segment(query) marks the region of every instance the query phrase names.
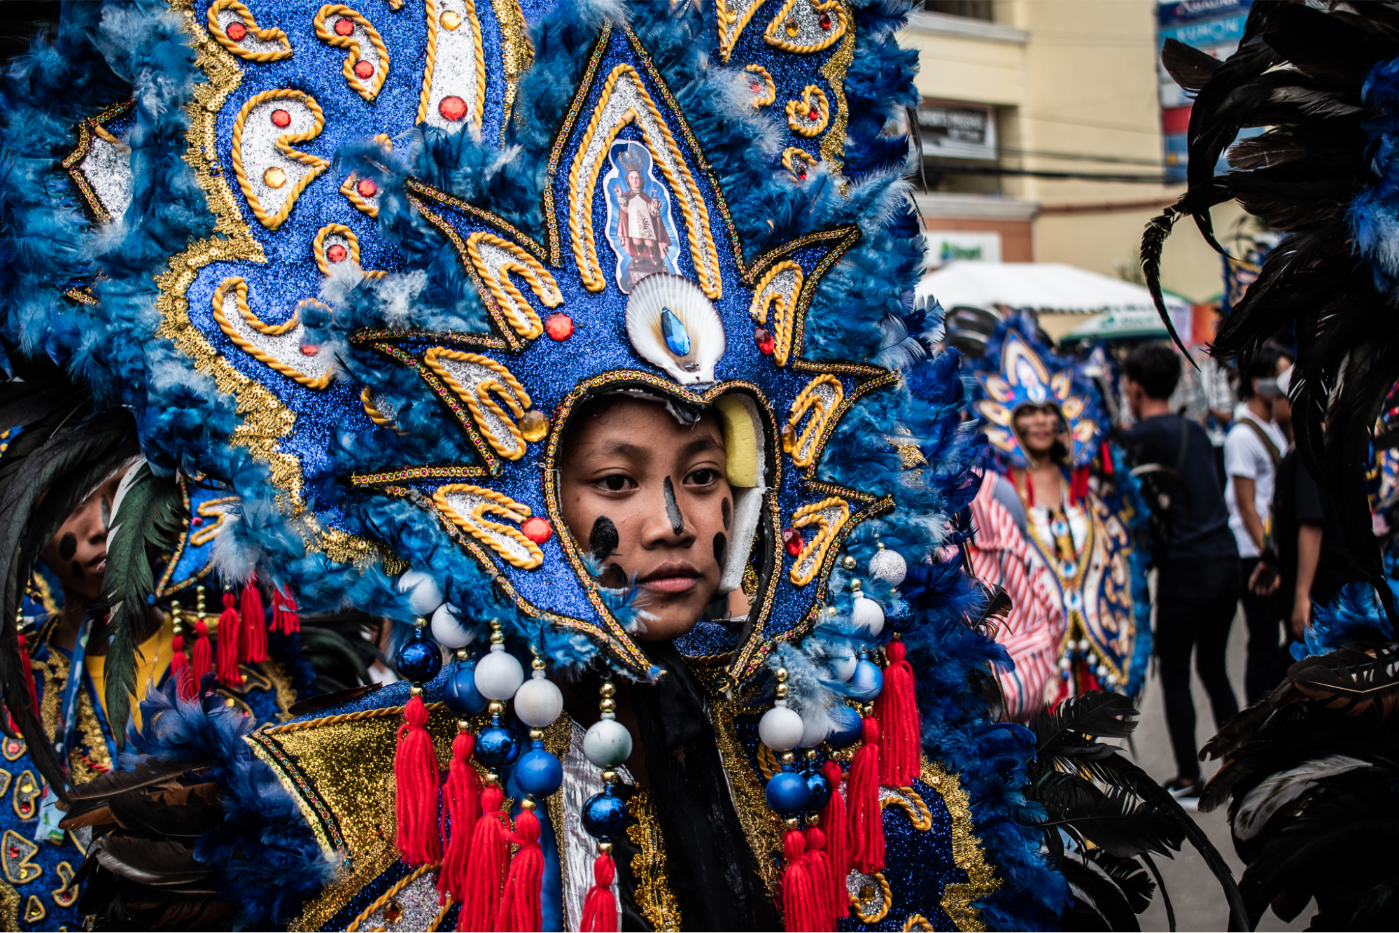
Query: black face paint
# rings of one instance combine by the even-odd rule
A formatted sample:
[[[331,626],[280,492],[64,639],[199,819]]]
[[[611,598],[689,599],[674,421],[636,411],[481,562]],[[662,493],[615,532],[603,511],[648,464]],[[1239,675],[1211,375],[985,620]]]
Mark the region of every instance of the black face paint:
[[[75,577],[79,579],[85,579],[85,573],[83,568],[75,559],[71,564],[71,569]]]
[[[728,555],[728,547],[726,535],[721,532],[715,535],[713,541],[713,548],[716,561],[722,573],[726,567]]]
[[[589,552],[596,560],[604,560],[617,550],[619,546],[619,534],[615,525],[608,516],[600,516],[595,522],[591,530],[589,540]]]
[[[732,512],[730,501],[727,497],[722,500],[721,507],[722,519],[725,530],[729,529],[731,524]]]
[[[99,499],[100,511],[102,525],[104,529],[110,528],[111,520],[111,507],[109,502],[104,497]]]
[[[75,554],[77,546],[76,537],[71,531],[63,535],[59,545],[59,554],[62,559],[72,559]]]
[[[676,501],[673,485],[670,476],[665,476],[663,486],[665,504],[667,516],[671,524],[674,534],[681,535],[684,530],[684,518]]]
[[[601,586],[610,589],[622,589],[628,584],[627,574],[619,564],[613,563],[607,565],[599,576],[598,581]]]

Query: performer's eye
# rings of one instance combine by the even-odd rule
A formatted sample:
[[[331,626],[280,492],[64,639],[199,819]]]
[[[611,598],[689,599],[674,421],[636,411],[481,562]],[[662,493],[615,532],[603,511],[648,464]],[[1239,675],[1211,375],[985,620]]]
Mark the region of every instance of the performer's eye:
[[[624,474],[611,474],[594,481],[594,485],[598,486],[610,492],[621,492],[637,487],[635,481]]]
[[[703,487],[710,486],[717,482],[719,478],[719,472],[711,468],[702,468],[691,472],[687,475],[686,480],[687,485],[698,486]]]

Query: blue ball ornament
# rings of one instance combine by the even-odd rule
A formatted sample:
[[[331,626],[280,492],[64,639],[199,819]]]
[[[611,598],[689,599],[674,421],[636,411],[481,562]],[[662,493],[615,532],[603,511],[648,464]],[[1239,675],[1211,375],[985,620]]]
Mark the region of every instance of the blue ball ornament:
[[[825,807],[831,798],[833,790],[829,780],[819,770],[806,774],[805,779],[809,794],[806,809],[810,811],[818,811]]]
[[[586,801],[583,808],[582,821],[584,828],[593,838],[601,840],[609,839],[622,833],[625,828],[628,816],[625,802],[613,794],[610,789],[593,796]]]
[[[537,744],[522,756],[514,767],[514,781],[522,792],[537,797],[545,797],[556,791],[561,785],[563,774],[562,765],[557,757],[543,748],[541,744]]]
[[[488,700],[480,694],[475,685],[475,662],[454,660],[450,668],[444,684],[443,700],[446,706],[453,714],[460,718],[478,715],[487,707]]]
[[[825,739],[826,743],[834,749],[843,749],[851,746],[862,739],[862,720],[857,712],[844,704],[839,704],[832,707],[829,713],[830,719],[834,722],[836,727]]]
[[[862,702],[871,701],[881,693],[883,685],[883,674],[877,665],[863,658],[857,663],[855,671],[848,685],[849,695],[853,698]]]
[[[417,683],[425,683],[436,677],[442,666],[441,650],[437,644],[425,639],[420,630],[399,647],[396,660],[397,671],[404,679]]]
[[[482,730],[477,737],[474,755],[477,760],[490,769],[499,769],[514,763],[519,756],[520,740],[513,731],[498,725],[492,725]]]
[[[806,809],[810,794],[807,782],[804,776],[792,771],[782,771],[773,775],[766,785],[765,794],[768,805],[782,817],[794,816]]]

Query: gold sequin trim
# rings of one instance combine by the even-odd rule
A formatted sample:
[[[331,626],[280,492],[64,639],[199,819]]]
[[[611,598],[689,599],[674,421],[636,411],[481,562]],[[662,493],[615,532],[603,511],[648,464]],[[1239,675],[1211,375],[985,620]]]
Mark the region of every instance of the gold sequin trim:
[[[362,14],[342,4],[325,4],[312,19],[317,37],[331,46],[347,49],[348,53],[343,64],[342,72],[349,86],[367,101],[374,101],[385,82],[390,66],[389,52],[377,30]],[[375,50],[379,63],[367,83],[356,74],[354,68],[361,58],[360,42],[354,35],[340,36],[327,27],[327,21],[332,15],[347,18],[361,27]]]
[[[848,28],[838,50],[821,69],[821,73],[830,84],[836,105],[834,118],[831,122],[830,130],[822,141],[821,151],[824,158],[837,169],[841,168],[848,118],[848,103],[844,91],[844,79],[853,60],[853,52],[856,39],[856,29]],[[848,23],[853,22],[853,12],[849,3],[843,3],[841,7],[843,20]]]
[[[960,931],[983,931],[988,928],[974,902],[990,895],[999,888],[1001,881],[985,857],[979,838],[973,834],[973,822],[968,794],[961,786],[957,775],[948,773],[940,762],[930,762],[925,758],[922,763],[919,780],[940,794],[952,820],[952,845],[954,862],[967,873],[968,882],[948,884],[939,903]]]
[[[492,0],[500,35],[502,67],[505,80],[505,89],[501,127],[501,143],[505,143],[506,127],[510,122],[520,77],[533,65],[534,49],[528,35],[528,28],[518,0]]]
[[[233,126],[230,158],[241,190],[254,215],[267,229],[275,231],[285,220],[304,189],[329,167],[329,162],[318,156],[296,150],[291,144],[306,142],[319,136],[324,126],[324,115],[318,103],[308,94],[294,89],[274,89],[259,93],[247,101],[241,108]],[[242,135],[246,121],[251,111],[259,105],[270,100],[287,100],[299,102],[311,112],[314,122],[313,127],[305,132],[280,134],[275,143],[276,149],[288,158],[308,166],[310,170],[293,184],[281,208],[274,214],[269,214],[259,201],[256,191],[245,172],[242,155]]]
[[[75,185],[94,218],[100,223],[107,223],[112,219],[78,166],[88,155],[95,137],[117,145],[124,145],[107,130],[104,124],[125,116],[135,108],[135,100],[114,104],[95,116],[81,121],[77,124],[79,139],[77,146],[61,163]],[[74,287],[67,290],[64,294],[73,300],[86,305],[95,305],[99,303],[89,288]]]
[[[827,126],[830,116],[830,106],[824,91],[817,85],[806,86],[800,99],[789,101],[786,106],[787,121],[789,128],[799,136],[813,138],[819,135]],[[817,119],[812,119],[810,115],[813,111],[817,113]]]
[[[679,905],[669,886],[665,846],[654,805],[645,791],[637,790],[628,804],[628,810],[637,822],[627,828],[628,838],[641,849],[632,859],[632,872],[638,883],[634,895],[638,909],[654,931],[677,931],[683,928]]]
[[[214,0],[208,10],[207,21],[209,32],[218,43],[229,52],[243,59],[257,63],[264,63],[283,60],[292,56],[293,50],[286,33],[276,28],[263,29],[259,27],[253,15],[247,6],[238,0]],[[228,37],[218,20],[218,14],[224,10],[231,10],[237,14],[248,31],[261,42],[273,42],[284,46],[279,50],[258,52],[245,49],[238,43]]]

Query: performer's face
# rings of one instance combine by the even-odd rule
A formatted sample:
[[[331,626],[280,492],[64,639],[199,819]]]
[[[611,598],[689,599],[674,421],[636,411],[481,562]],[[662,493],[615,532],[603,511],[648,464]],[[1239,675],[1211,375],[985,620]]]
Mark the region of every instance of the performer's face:
[[[630,190],[634,192],[640,192],[642,188],[642,181],[639,172],[633,170],[627,173],[627,179]]]
[[[1047,455],[1053,448],[1061,429],[1061,421],[1057,408],[1051,405],[1039,406],[1026,405],[1016,410],[1013,423],[1021,444],[1030,456],[1037,458]]]
[[[69,516],[41,553],[42,558],[59,579],[65,598],[89,601],[101,595],[107,552],[107,537],[115,494],[125,471],[121,471],[104,482]]]
[[[727,549],[733,495],[725,475],[725,451],[721,429],[714,414],[706,414],[694,427],[682,426],[660,403],[630,399],[604,398],[580,411],[571,423],[560,461],[563,516],[574,541],[607,565],[599,582],[611,588],[627,587],[634,578],[645,597],[643,608],[653,616],[639,636],[645,640],[668,640],[686,633],[696,624],[707,604],[715,599]]]

